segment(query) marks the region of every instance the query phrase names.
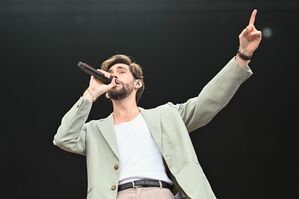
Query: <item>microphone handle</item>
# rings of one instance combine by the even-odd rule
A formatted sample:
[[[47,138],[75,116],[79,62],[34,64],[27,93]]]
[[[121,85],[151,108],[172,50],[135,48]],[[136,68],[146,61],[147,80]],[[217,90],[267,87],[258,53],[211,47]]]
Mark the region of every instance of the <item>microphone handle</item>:
[[[108,78],[103,75],[105,74],[103,74],[97,70],[87,64],[82,62],[78,62],[78,66],[81,70],[90,75],[92,75],[96,78],[100,80],[105,84],[110,84],[112,80],[112,78]]]

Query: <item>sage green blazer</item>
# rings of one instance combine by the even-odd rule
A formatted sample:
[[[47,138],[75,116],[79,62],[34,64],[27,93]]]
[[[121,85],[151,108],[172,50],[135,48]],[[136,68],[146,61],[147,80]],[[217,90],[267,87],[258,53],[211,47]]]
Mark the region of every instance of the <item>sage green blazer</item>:
[[[139,109],[146,122],[154,140],[158,147],[171,174],[169,174],[175,185],[173,192],[180,191],[185,198],[200,199],[214,199],[216,198],[204,173],[201,167],[189,136],[189,133],[207,124],[230,100],[240,86],[252,73],[251,69],[246,69],[239,67],[233,57],[228,63],[202,90],[197,97],[191,98],[187,102],[179,104],[168,103],[151,109]],[[117,195],[117,188],[119,176],[119,155],[114,126],[114,121],[111,114],[105,119],[86,121],[92,107],[92,103],[81,97],[69,111],[64,116],[54,138],[53,144],[64,150],[86,156],[88,180],[87,195],[87,199],[115,199]]]

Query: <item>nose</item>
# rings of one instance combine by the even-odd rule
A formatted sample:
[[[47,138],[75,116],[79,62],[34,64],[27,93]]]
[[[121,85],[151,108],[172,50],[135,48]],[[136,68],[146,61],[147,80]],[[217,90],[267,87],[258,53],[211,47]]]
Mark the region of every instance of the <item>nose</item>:
[[[118,78],[116,74],[112,73],[110,73],[110,77],[113,78],[115,77],[117,79]]]
[[[120,79],[119,81],[117,75],[113,74],[110,75],[111,78],[115,78],[116,82],[117,83],[121,83]]]

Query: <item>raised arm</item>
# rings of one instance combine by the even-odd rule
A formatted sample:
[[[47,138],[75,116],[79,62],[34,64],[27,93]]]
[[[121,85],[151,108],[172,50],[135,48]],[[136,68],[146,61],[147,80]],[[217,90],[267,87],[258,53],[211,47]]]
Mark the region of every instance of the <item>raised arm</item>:
[[[89,86],[86,90],[83,95],[70,110],[66,113],[62,119],[61,124],[58,129],[54,137],[53,143],[57,146],[64,150],[71,152],[80,154],[85,156],[85,138],[87,131],[87,126],[85,123],[91,110],[92,104],[98,97],[102,95],[115,86],[115,77],[110,84],[106,85],[101,81],[91,76]],[[109,78],[110,74],[104,71],[100,70],[105,76]]]
[[[186,125],[189,132],[190,132],[205,125],[212,120],[215,115],[226,106],[237,90],[244,81],[251,76],[252,72],[248,65],[249,62],[254,52],[258,47],[260,43],[261,39],[261,32],[255,29],[254,24],[257,11],[255,9],[251,15],[248,26],[243,30],[239,36],[239,49],[237,55],[211,80],[203,89],[197,97],[190,99],[184,103],[175,105],[182,117]]]

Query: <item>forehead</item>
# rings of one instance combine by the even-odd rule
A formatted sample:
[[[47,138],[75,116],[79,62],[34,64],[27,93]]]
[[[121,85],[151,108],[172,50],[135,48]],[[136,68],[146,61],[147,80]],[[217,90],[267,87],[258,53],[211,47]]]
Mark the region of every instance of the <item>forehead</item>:
[[[130,71],[130,69],[128,65],[126,64],[121,63],[117,63],[117,64],[112,65],[109,69],[108,71],[112,71],[118,69],[125,69],[129,71]]]

